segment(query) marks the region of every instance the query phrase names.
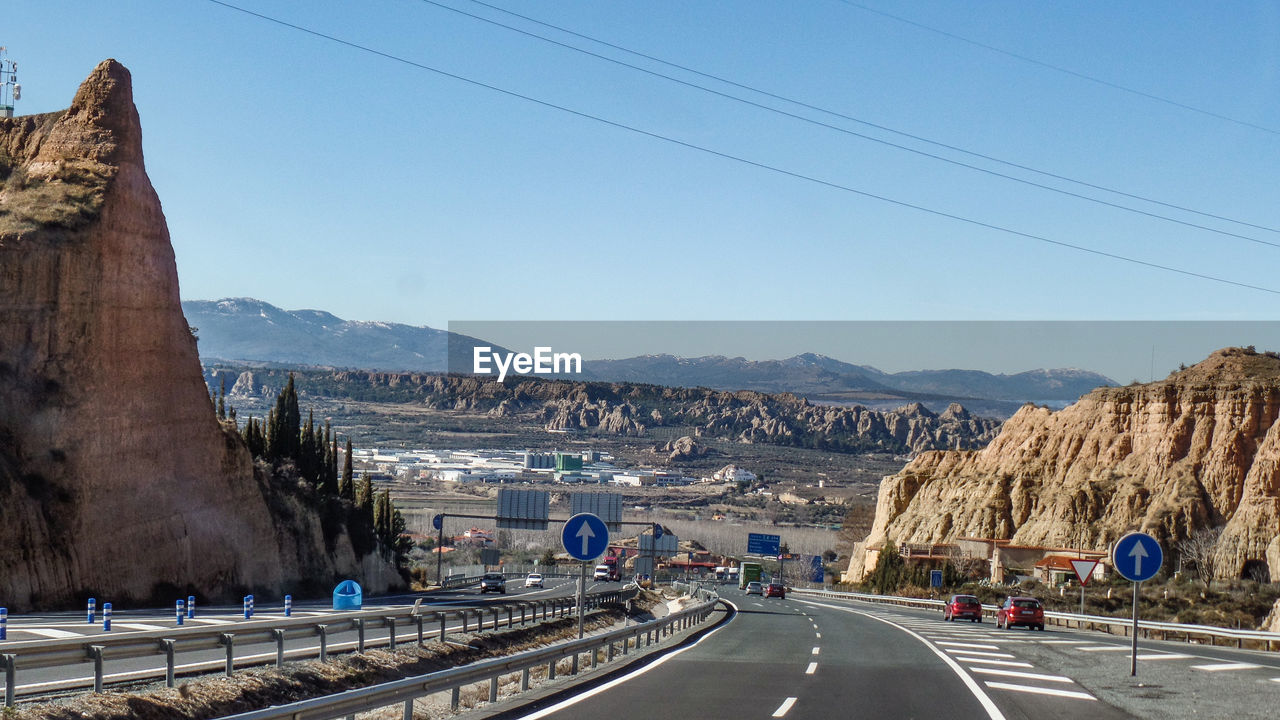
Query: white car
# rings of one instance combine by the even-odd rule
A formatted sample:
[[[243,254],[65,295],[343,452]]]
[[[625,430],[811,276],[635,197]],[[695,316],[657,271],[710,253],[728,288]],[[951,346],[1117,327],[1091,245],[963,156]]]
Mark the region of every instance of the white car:
[[[535,587],[540,588],[544,588],[544,583],[542,575],[539,573],[530,573],[526,578],[524,584],[525,588]]]
[[[763,596],[763,586],[761,582],[752,581],[747,584],[746,589],[746,595],[750,595],[754,594]]]

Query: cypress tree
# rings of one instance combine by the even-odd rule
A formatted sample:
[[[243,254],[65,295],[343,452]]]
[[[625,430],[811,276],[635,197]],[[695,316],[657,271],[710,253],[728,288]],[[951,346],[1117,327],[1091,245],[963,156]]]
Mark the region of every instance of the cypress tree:
[[[277,410],[274,408],[269,410],[265,422],[264,445],[264,457],[273,462],[279,459],[280,447],[280,442],[279,435],[280,431]]]
[[[338,484],[339,494],[343,499],[354,500],[352,453],[352,441],[348,439],[345,446],[345,454],[342,474]]]
[[[225,421],[227,418],[227,409],[225,399],[225,378],[223,378],[220,391],[217,400],[217,415],[220,421]]]
[[[390,550],[390,545],[388,538],[390,523],[388,508],[389,504],[388,492],[384,491],[376,494],[373,509],[373,521],[375,534],[385,550]]]
[[[283,410],[281,422],[281,428],[284,432],[284,439],[287,444],[283,449],[282,458],[298,460],[300,453],[300,438],[301,420],[293,373],[290,373],[285,389],[282,394],[282,404]]]
[[[316,451],[313,428],[313,414],[309,412],[308,419],[301,431],[299,452],[297,456],[297,463],[300,473],[304,479],[313,484],[318,480],[315,459]]]
[[[356,492],[355,503],[357,508],[366,519],[366,522],[372,523],[373,517],[373,492],[371,476],[367,473],[362,473]]]

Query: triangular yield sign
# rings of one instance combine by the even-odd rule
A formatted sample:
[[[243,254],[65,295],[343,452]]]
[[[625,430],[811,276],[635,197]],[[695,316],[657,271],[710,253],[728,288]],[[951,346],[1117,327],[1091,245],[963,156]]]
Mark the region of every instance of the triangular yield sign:
[[[1094,570],[1098,563],[1097,560],[1072,559],[1070,562],[1082,585],[1086,585]]]

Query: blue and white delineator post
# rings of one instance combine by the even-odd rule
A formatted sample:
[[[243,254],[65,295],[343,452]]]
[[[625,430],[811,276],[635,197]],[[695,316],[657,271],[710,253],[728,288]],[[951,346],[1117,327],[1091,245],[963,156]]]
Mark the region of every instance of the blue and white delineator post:
[[[190,595],[187,597],[186,612],[186,617],[189,619],[194,618],[196,599],[194,595]]]
[[[247,621],[251,616],[250,596],[246,595],[243,599],[243,616]]]
[[[0,641],[3,641],[7,639],[7,625],[8,613],[7,608],[0,607]]]
[[[175,603],[176,624],[181,627],[184,623],[185,611],[184,601],[181,599],[177,599]]]
[[[111,631],[112,603],[107,602],[102,605],[103,615],[103,631]]]
[[[96,598],[89,598],[87,601],[87,624],[94,624],[96,617]]]
[[[290,617],[292,609],[292,599],[291,595],[284,595],[284,613],[286,617]]]
[[[255,610],[255,600],[254,595],[250,594],[248,597],[248,601],[249,617],[252,618]]]

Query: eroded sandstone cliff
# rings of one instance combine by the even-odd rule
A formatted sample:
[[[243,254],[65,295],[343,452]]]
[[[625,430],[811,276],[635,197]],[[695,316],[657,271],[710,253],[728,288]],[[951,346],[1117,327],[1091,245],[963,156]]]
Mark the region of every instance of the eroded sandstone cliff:
[[[1016,412],[987,447],[976,451],[925,452],[881,485],[875,522],[862,547],[875,547],[884,542],[946,542],[962,536],[1006,538],[1017,544],[1102,549],[1129,530],[1151,531],[1167,545],[1205,527],[1224,527],[1216,549],[1221,574],[1237,578],[1265,562],[1271,578],[1280,577],[1280,393],[1280,357],[1230,347],[1157,383],[1095,390],[1058,413],[1029,405]],[[864,552],[854,552],[848,575],[858,579],[864,573]]]
[[[374,591],[399,581],[393,569],[375,558],[357,556],[344,536],[327,549],[323,531],[301,495],[282,494],[254,472],[251,458],[235,433],[219,424],[210,406],[193,338],[181,311],[174,257],[160,202],[144,170],[140,126],[127,69],[110,59],[96,67],[65,112],[0,120],[0,604],[15,609],[66,604],[87,594],[121,603],[194,591],[209,599],[230,598],[250,588],[271,594],[357,574]]]

